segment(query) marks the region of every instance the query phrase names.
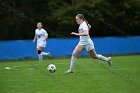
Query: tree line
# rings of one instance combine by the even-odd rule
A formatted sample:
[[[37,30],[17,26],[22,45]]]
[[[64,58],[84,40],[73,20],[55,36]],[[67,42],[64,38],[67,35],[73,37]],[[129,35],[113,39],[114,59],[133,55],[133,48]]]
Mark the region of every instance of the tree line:
[[[93,37],[102,36],[129,36],[140,35],[140,1],[138,0],[1,0],[0,3],[0,40],[11,40],[28,39],[32,39],[34,35],[34,31],[36,28],[36,23],[38,22],[42,22],[44,27],[47,31],[49,33],[49,37],[54,38],[67,38],[74,37],[69,34],[73,31],[77,32],[78,26],[75,21],[75,18],[76,14],[80,13],[84,14],[89,23],[92,27],[90,31],[90,36],[95,36]]]

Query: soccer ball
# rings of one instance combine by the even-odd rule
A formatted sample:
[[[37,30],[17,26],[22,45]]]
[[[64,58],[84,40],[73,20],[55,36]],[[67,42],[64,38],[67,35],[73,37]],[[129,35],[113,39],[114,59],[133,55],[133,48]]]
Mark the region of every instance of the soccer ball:
[[[48,65],[48,68],[47,68],[50,73],[54,73],[56,70],[56,66],[53,64]]]

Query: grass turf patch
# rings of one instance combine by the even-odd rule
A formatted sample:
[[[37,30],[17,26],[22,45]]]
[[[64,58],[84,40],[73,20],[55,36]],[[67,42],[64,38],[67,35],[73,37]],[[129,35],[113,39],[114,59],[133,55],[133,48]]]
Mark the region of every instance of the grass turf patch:
[[[66,58],[62,59],[47,59],[42,62],[44,63],[38,63],[38,60],[23,61],[7,62],[0,62],[0,93],[140,93],[140,57],[139,55],[136,55],[132,56],[120,56],[112,57],[113,63],[113,67],[109,70],[107,63],[99,60],[94,60],[90,58],[78,58],[77,62],[75,65],[75,73],[71,74],[67,74],[63,73],[69,68],[69,63],[70,59]],[[55,64],[57,69],[55,73],[49,73],[47,70],[47,66],[50,64]],[[5,67],[9,67],[8,69]]]

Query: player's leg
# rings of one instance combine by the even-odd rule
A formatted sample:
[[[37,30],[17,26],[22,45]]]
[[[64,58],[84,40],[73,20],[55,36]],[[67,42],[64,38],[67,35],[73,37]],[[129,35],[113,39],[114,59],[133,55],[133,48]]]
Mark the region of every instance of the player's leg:
[[[70,69],[67,71],[65,72],[68,73],[72,73],[74,70],[74,65],[76,61],[76,59],[79,53],[83,50],[84,50],[83,46],[81,45],[77,45],[74,50],[72,54],[70,65]]]
[[[41,55],[44,56],[51,57],[50,52],[41,52]]]
[[[51,53],[47,52],[49,53],[45,52],[41,52],[41,53],[43,56],[47,56]]]
[[[49,51],[48,53],[46,52],[41,52],[41,55],[44,56],[51,57]],[[40,46],[44,48],[46,47],[46,43],[41,43]]]
[[[100,54],[97,54],[95,50],[96,49],[93,49],[88,51],[91,57],[95,59],[100,59],[100,60],[108,62],[108,63],[110,67],[112,63],[111,62],[111,57],[108,57],[108,58]]]
[[[111,57],[108,57],[108,58],[100,54],[97,54],[95,50],[93,42],[88,43],[85,47],[86,47],[86,49],[92,58],[96,59],[100,59],[100,60],[108,62],[109,66],[111,66]]]
[[[44,48],[45,47],[38,47],[37,50],[38,55],[39,59],[39,62],[42,62],[42,58],[43,58],[41,53]]]

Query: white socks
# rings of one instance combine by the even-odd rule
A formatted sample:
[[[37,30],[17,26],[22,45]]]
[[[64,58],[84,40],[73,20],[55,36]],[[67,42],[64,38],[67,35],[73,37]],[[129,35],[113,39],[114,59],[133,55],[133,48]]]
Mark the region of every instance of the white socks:
[[[41,54],[38,54],[39,59],[39,63],[40,61],[41,63],[43,58]]]
[[[97,54],[98,59],[108,62],[106,61],[110,60],[106,57],[99,54]]]
[[[70,70],[70,71],[74,71],[74,65],[76,61],[77,58],[75,58],[71,57]],[[106,57],[99,54],[97,55],[98,59],[99,59],[103,61],[106,61],[106,63],[109,59]]]
[[[74,63],[76,62],[76,58],[71,57],[70,70],[73,71],[74,71]]]
[[[49,54],[50,53],[42,52],[40,53],[42,54],[38,54],[39,60],[39,62],[42,62],[43,56],[48,56]]]
[[[41,55],[44,56],[48,56],[49,54],[50,53],[42,52],[41,51]]]

